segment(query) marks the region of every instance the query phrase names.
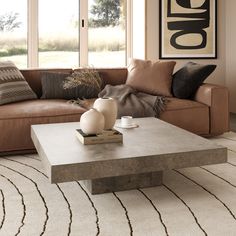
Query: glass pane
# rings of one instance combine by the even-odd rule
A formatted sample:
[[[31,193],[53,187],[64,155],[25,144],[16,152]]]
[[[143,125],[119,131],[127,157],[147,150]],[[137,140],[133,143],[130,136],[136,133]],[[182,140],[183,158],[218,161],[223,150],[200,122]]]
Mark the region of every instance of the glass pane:
[[[55,67],[70,67],[78,67],[79,55],[78,56],[79,48],[79,0],[70,0],[68,4],[68,0],[40,0],[39,3],[39,67]]]
[[[14,62],[19,68],[27,68],[27,0],[1,0],[0,17],[0,60],[10,60]]]
[[[88,64],[97,67],[114,67],[125,66],[126,62],[126,0],[89,0],[89,28],[88,32],[89,40],[88,45],[89,49],[88,60]]]

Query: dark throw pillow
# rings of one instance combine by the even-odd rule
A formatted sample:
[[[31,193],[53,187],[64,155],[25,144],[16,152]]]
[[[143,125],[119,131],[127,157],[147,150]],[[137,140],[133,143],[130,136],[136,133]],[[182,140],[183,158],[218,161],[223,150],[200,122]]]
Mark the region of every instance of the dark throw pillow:
[[[0,62],[0,105],[27,100],[36,99],[37,97],[36,95],[30,87],[23,76],[19,70],[14,64],[14,63],[10,61],[5,61],[7,62]]]
[[[172,82],[172,92],[175,97],[182,99],[186,99],[193,98],[196,92],[199,87],[208,76],[215,70],[216,66],[217,65],[204,65],[191,62],[188,62],[187,64],[173,75]]]
[[[91,86],[82,85],[82,84],[75,87],[65,89],[64,86],[65,82],[75,74],[52,72],[42,72],[41,76],[42,88],[42,99],[65,99],[69,100],[74,99],[84,99],[95,98],[99,95],[97,94],[101,91],[98,91]]]
[[[44,99],[74,99],[74,98],[73,94],[70,94],[70,91],[67,91],[63,89],[63,81],[64,81],[66,77],[70,75],[69,73],[49,72],[42,72],[41,75],[42,90],[42,94],[41,98]]]

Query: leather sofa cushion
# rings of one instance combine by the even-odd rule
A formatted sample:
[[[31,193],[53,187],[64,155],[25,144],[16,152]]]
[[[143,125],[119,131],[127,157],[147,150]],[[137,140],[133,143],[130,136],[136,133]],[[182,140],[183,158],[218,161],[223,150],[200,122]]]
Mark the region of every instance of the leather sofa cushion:
[[[197,102],[191,100],[187,100],[174,98],[168,98],[168,100],[165,111],[161,113],[160,119],[161,119],[167,122],[175,125],[194,133],[201,135],[208,135],[209,133],[209,108],[207,105]],[[84,100],[83,107],[87,108],[85,109],[90,109],[93,105],[95,99],[87,99],[89,100]]]
[[[42,91],[41,78],[43,72],[54,72],[67,73],[71,73],[74,71],[71,69],[24,69],[26,70],[21,70],[21,72],[30,86],[37,95],[39,99],[42,95]],[[127,68],[101,68],[97,69],[100,75],[104,82],[104,88],[106,84],[116,85],[123,84],[126,82],[127,76],[127,72],[128,74]],[[80,69],[76,69],[74,70],[75,72],[81,70],[81,67]]]
[[[67,122],[78,122],[81,116],[86,110],[78,106],[72,105],[67,103],[66,100],[33,100],[31,101],[26,101],[5,105],[0,108],[0,128],[1,132],[0,139],[1,146],[0,147],[0,152],[4,152],[18,150],[24,150],[35,149],[30,137],[30,126],[33,124],[56,123]],[[167,104],[166,110],[162,113],[160,118],[165,121],[195,133],[205,135],[209,133],[209,108],[205,105],[194,101],[172,98],[168,98],[169,102]],[[94,100],[89,101],[90,107]]]
[[[72,73],[72,69],[44,69],[38,68],[40,69],[29,69],[21,70],[21,72],[31,88],[37,95],[39,99],[42,95],[42,88],[41,81],[42,73],[45,72],[51,72],[68,73]]]
[[[192,100],[180,99],[173,97],[171,98],[169,97],[167,98],[166,111],[177,110],[187,109],[198,108],[208,108],[208,106],[206,105]]]
[[[26,101],[0,106],[0,120],[5,119],[16,119],[25,118],[46,117],[50,117],[67,115],[80,114],[84,114],[82,113],[86,110],[78,106],[67,103],[67,101],[62,99],[49,99],[51,100],[41,99],[43,100],[38,100]]]
[[[11,104],[0,107],[0,128],[1,132],[0,139],[0,152],[5,152],[18,150],[25,150],[34,149],[34,146],[31,140],[30,129],[31,125],[36,124],[54,123],[71,122],[78,122],[81,116],[86,110],[78,106],[69,104],[64,100],[35,100],[33,101],[28,101]]]
[[[208,106],[201,103],[189,100],[173,98],[168,98],[168,103],[167,103],[165,111],[161,114],[160,119],[179,127],[194,133],[201,135],[208,135],[209,133],[209,108]]]

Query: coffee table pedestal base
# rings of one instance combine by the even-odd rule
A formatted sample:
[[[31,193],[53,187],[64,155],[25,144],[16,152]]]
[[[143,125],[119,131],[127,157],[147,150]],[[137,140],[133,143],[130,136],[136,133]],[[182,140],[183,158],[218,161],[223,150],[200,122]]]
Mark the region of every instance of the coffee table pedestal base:
[[[162,184],[163,173],[164,172],[160,171],[159,172],[155,172],[145,173],[130,175],[111,177],[97,179],[89,180],[84,180],[82,181],[89,191],[93,194],[98,194],[111,192],[128,190],[133,189],[151,187],[157,186]]]

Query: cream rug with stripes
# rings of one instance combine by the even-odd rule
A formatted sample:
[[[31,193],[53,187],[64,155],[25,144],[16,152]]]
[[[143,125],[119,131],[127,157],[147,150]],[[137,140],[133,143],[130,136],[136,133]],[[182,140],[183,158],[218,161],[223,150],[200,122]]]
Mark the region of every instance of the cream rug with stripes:
[[[136,236],[165,236],[169,235],[190,236],[200,235],[225,236],[236,236],[236,133],[231,132],[211,140],[228,148],[228,162],[223,164],[168,171],[164,172],[164,185],[158,187],[98,195],[92,195],[78,182],[65,183],[56,185],[50,184],[45,174],[38,155],[32,155],[0,158],[0,236],[7,236],[19,235],[30,236],[44,235],[49,236],[64,236],[68,235],[85,236],[128,236],[132,235]]]

